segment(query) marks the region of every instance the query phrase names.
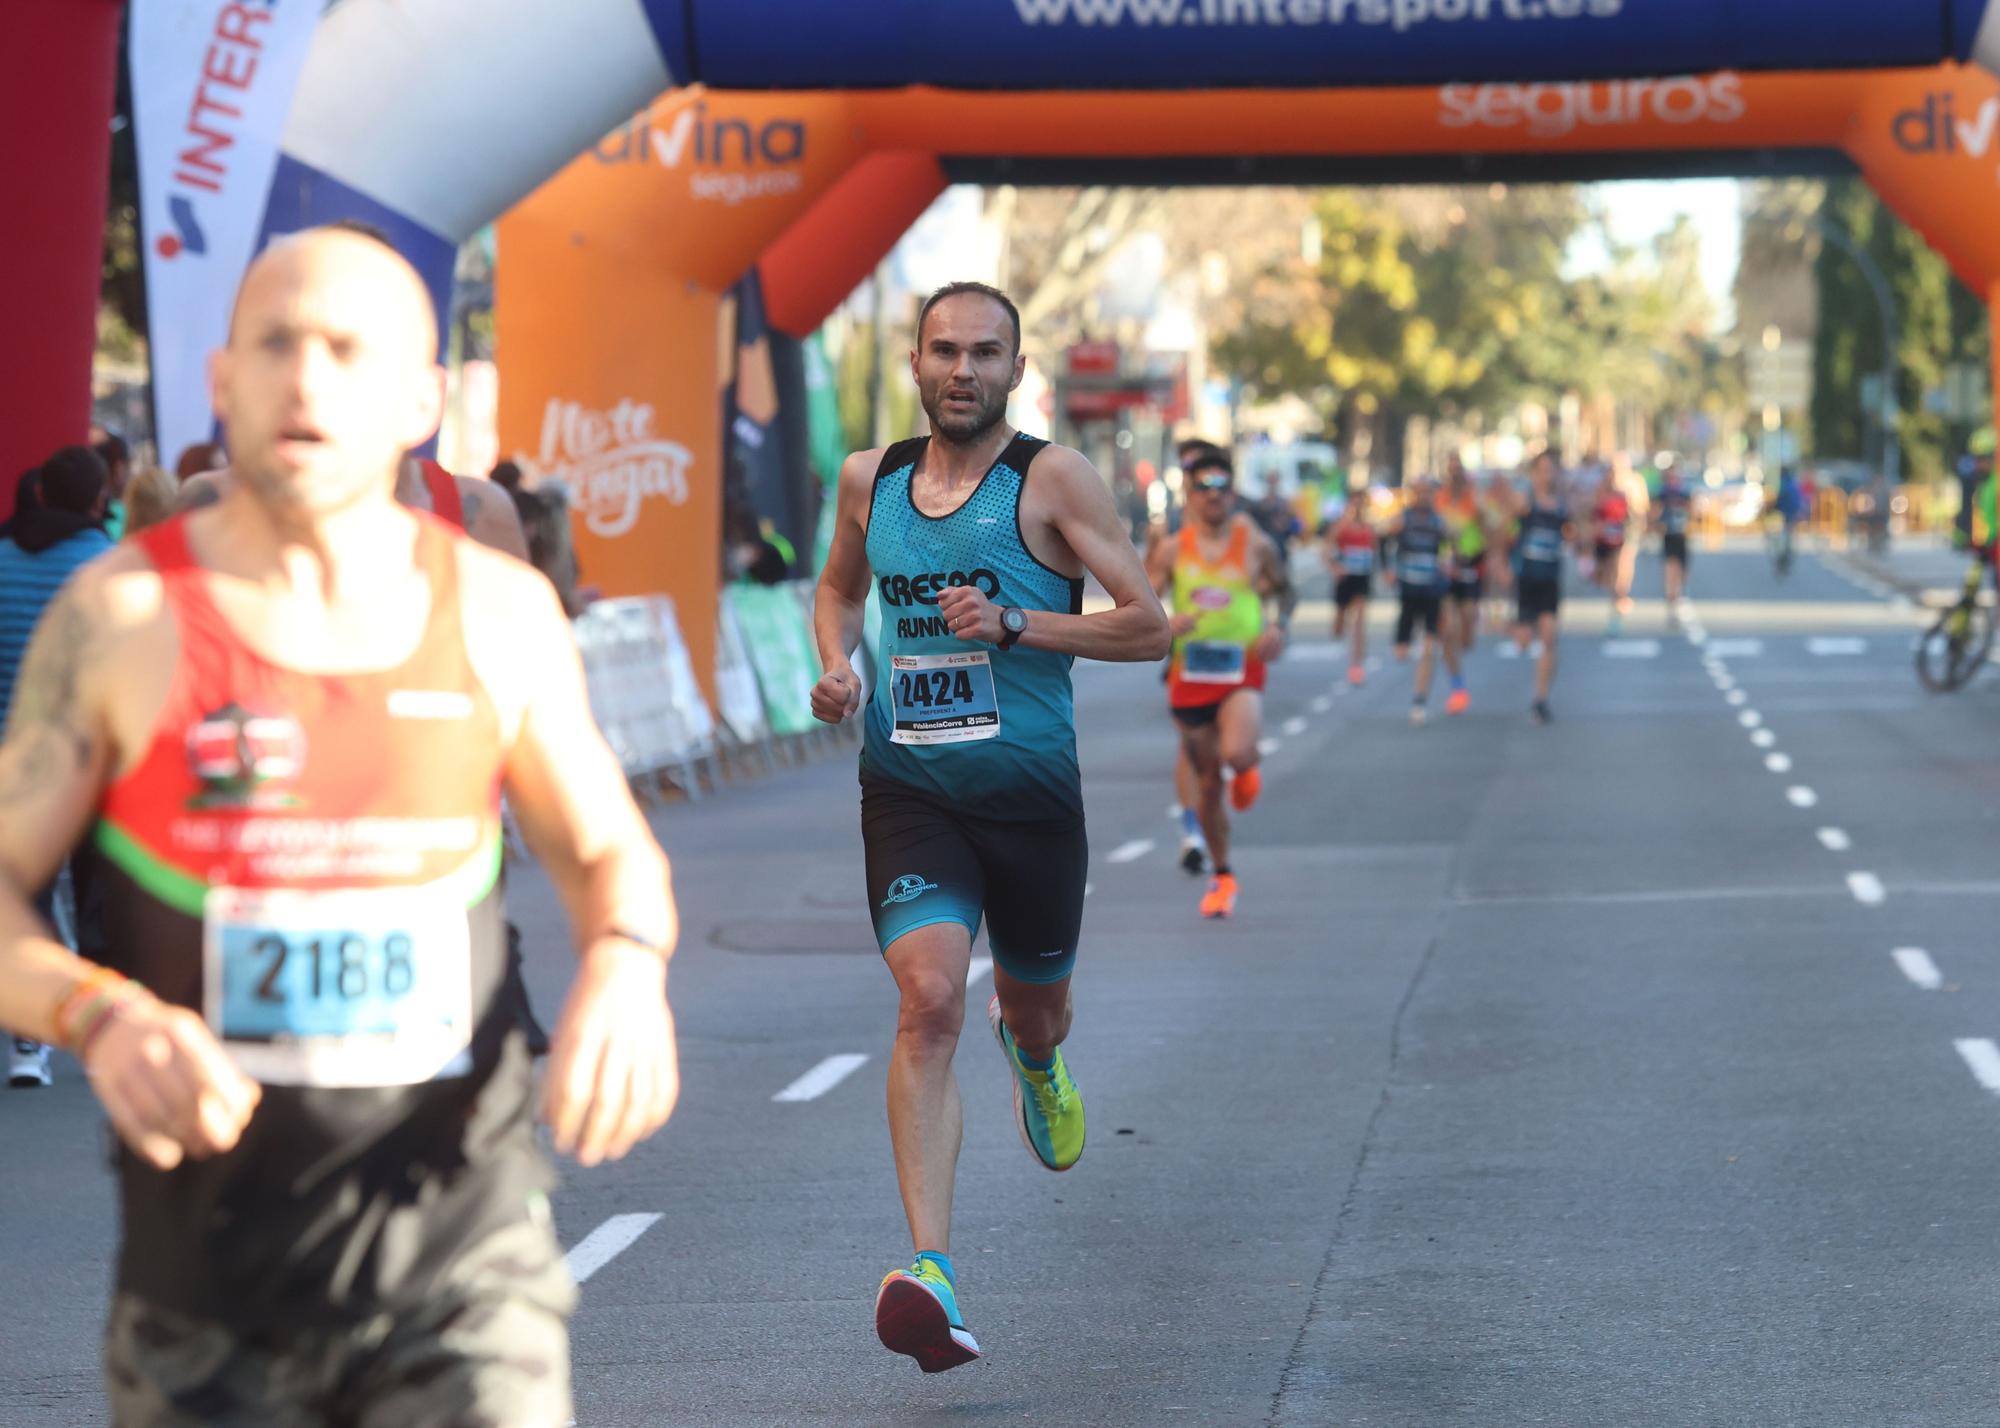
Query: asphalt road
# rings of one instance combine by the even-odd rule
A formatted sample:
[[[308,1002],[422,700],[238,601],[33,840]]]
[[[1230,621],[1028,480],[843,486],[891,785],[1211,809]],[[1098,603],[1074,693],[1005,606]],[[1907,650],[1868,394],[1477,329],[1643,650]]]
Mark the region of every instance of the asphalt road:
[[[669,1130],[617,1167],[567,1174],[556,1207],[566,1245],[627,1243],[588,1277],[574,1335],[583,1428],[790,1424],[1317,1425],[1990,1425],[2000,1420],[1994,1209],[2000,1166],[1999,1025],[2000,686],[1926,697],[1909,671],[1913,611],[1815,555],[1782,586],[1752,549],[1701,553],[1695,575],[1697,644],[1648,600],[1613,642],[1598,602],[1574,600],[1550,728],[1528,722],[1530,666],[1485,646],[1470,664],[1471,712],[1410,728],[1407,673],[1389,662],[1349,693],[1315,603],[1300,611],[1302,641],[1272,675],[1266,795],[1238,827],[1242,906],[1230,923],[1201,922],[1167,816],[1173,735],[1154,668],[1080,667],[1079,714],[1094,857],[1070,1058],[1090,1110],[1089,1152],[1061,1178],[1030,1162],[1009,1121],[1008,1084],[973,988],[960,1072],[968,1103],[954,1254],[983,1362],[931,1379],[874,1343],[869,1309],[878,1277],[908,1257],[881,1101],[895,1006],[863,909],[851,748],[658,814],[687,923],[672,982],[683,1041],[685,1099]],[[52,1091],[0,1093],[0,1425],[98,1424],[96,1351],[114,1226],[100,1120],[72,1063]],[[559,1001],[566,959],[550,892],[532,875],[514,887],[541,1005]],[[773,1099],[831,1057],[868,1058],[809,1099]]]

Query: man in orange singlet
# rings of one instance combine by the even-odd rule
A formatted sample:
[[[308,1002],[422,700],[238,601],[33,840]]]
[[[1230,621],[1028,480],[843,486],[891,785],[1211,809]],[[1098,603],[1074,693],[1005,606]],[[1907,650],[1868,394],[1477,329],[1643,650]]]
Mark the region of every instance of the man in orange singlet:
[[[1181,750],[1198,780],[1200,822],[1214,861],[1214,875],[1199,907],[1203,917],[1222,918],[1232,915],[1239,891],[1230,858],[1228,814],[1223,810],[1224,767],[1234,771],[1228,801],[1239,812],[1248,810],[1261,791],[1262,692],[1268,663],[1282,650],[1286,577],[1275,545],[1237,505],[1233,470],[1227,457],[1219,452],[1199,456],[1187,477],[1189,515],[1177,537],[1157,542],[1147,558],[1154,588],[1170,599],[1170,628],[1174,637],[1168,681],[1170,710],[1181,733]]]
[[[667,1120],[679,1090],[664,971],[679,930],[667,867],[591,717],[576,649],[547,582],[393,499],[399,457],[434,431],[444,396],[432,307],[417,273],[378,238],[330,227],[276,243],[248,271],[211,383],[236,466],[230,488],[211,506],[151,528],[80,571],[50,608],[28,652],[0,760],[0,1024],[76,1053],[118,1136],[122,1237],[105,1352],[112,1421],[118,1428],[397,1422],[556,1428],[571,1417],[565,1318],[575,1299],[546,1206],[553,1175],[534,1139],[532,1063],[508,1005],[497,883],[502,788],[569,908],[581,962],[554,1039],[542,1101],[556,1148],[590,1166],[621,1155]],[[26,900],[87,830],[104,860],[105,960],[83,961],[51,937]]]

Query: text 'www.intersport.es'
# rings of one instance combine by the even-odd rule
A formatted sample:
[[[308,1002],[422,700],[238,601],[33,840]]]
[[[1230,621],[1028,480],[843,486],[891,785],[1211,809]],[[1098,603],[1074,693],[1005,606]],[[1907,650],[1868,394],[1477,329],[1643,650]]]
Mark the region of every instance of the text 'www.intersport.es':
[[[1622,11],[1627,0],[1013,0],[1022,22],[1032,25],[1139,26],[1254,26],[1387,25],[1400,32],[1431,23],[1613,18]]]

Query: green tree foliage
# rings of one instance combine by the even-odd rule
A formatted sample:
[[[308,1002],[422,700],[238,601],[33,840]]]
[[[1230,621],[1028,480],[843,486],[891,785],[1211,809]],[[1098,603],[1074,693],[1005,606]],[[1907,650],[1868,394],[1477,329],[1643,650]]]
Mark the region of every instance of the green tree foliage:
[[[1725,365],[1705,335],[1710,316],[1699,282],[1699,235],[1686,223],[1661,236],[1650,257],[1613,249],[1610,270],[1578,278],[1566,274],[1566,257],[1579,233],[1600,225],[1577,187],[1494,187],[1326,192],[1316,205],[1323,232],[1321,261],[1283,301],[1256,307],[1213,345],[1215,362],[1258,395],[1323,392],[1338,426],[1380,411],[1390,451],[1400,447],[1400,428],[1410,417],[1451,420],[1477,413],[1498,415],[1524,399],[1552,403],[1566,392],[1608,392],[1665,413],[1712,402]]]
[[[1896,358],[1897,431],[1902,444],[1904,476],[1919,480],[1936,479],[1949,469],[1966,429],[1952,428],[1927,400],[1944,386],[1948,367],[1955,362],[1986,363],[1989,349],[1983,305],[1956,282],[1944,260],[1882,204],[1862,180],[1848,178],[1828,185],[1825,220],[1842,228],[1865,248],[1882,270],[1895,305],[1899,331]],[[1816,452],[1823,456],[1879,460],[1882,441],[1860,399],[1862,381],[1880,372],[1883,362],[1881,312],[1865,275],[1851,257],[1832,244],[1824,244],[1816,261],[1821,314],[1814,355],[1813,426]]]

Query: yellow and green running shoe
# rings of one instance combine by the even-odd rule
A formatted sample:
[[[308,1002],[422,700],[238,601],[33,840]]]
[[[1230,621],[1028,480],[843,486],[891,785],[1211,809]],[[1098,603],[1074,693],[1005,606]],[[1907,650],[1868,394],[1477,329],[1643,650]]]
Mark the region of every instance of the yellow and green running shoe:
[[[954,1288],[944,1270],[927,1258],[918,1258],[909,1269],[892,1270],[880,1283],[875,1313],[878,1336],[886,1348],[912,1357],[926,1374],[942,1372],[982,1357],[974,1336],[965,1327],[956,1303]]]
[[[1003,1024],[998,996],[989,1001],[989,1022],[1013,1073],[1016,1120],[1024,1143],[1044,1168],[1059,1172],[1072,1168],[1082,1154],[1085,1137],[1085,1114],[1079,1091],[1070,1076],[1058,1048],[1046,1072],[1025,1067],[1013,1039]]]

